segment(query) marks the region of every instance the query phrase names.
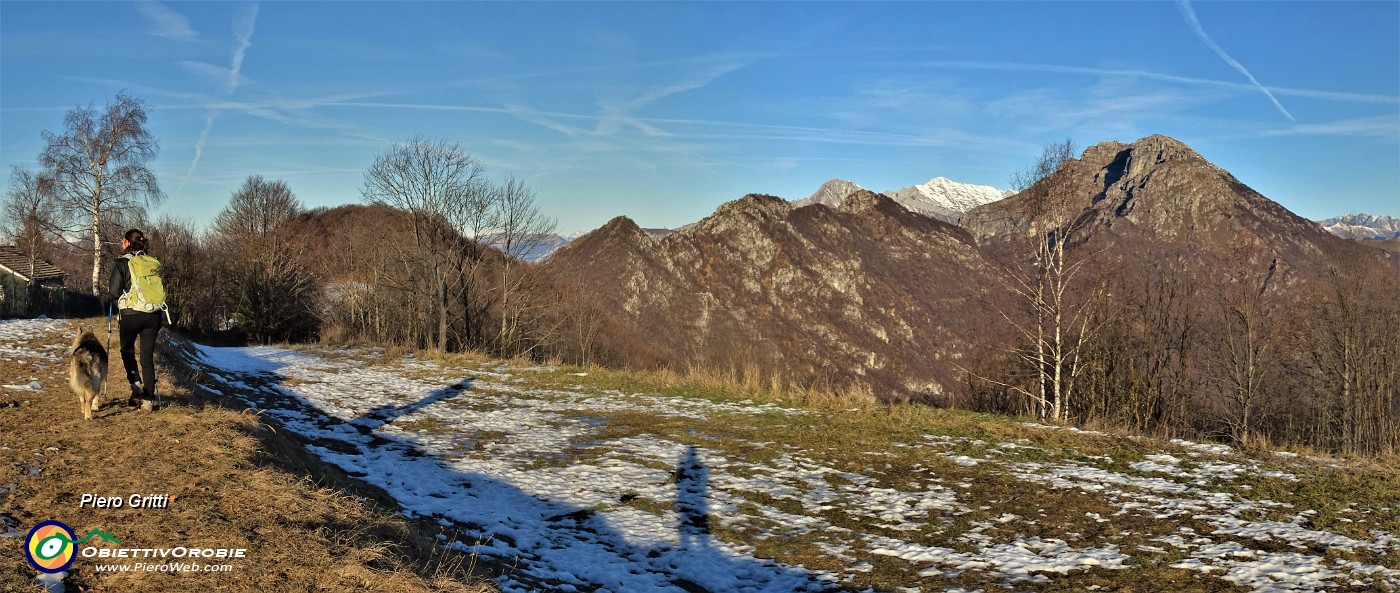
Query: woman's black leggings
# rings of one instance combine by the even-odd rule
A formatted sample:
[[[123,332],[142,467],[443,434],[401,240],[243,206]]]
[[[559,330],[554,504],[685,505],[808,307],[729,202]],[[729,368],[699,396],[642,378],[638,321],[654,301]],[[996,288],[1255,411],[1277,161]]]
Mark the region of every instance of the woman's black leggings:
[[[144,398],[153,398],[156,380],[154,362],[154,347],[157,336],[164,320],[160,312],[143,313],[139,312],[125,311],[120,315],[119,328],[121,356],[129,384],[142,383]],[[137,368],[135,345],[139,336],[141,358],[139,374]]]

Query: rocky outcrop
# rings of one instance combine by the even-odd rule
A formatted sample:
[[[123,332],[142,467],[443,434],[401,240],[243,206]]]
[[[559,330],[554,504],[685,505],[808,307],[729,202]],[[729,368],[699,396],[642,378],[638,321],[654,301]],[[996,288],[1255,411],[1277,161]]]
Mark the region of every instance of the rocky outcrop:
[[[840,179],[831,179],[823,184],[816,192],[807,198],[793,201],[792,206],[796,208],[812,205],[822,205],[833,208],[839,207],[849,195],[864,188],[852,182]]]

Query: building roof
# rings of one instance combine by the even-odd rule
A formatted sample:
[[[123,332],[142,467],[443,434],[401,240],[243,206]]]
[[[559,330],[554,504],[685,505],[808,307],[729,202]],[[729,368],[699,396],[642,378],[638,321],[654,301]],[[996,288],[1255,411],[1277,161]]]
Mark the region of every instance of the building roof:
[[[32,280],[29,277],[29,255],[24,251],[13,245],[0,245],[0,271],[14,275],[27,282]],[[43,281],[53,279],[60,279],[66,276],[66,273],[46,261],[38,260],[35,264],[35,281]]]

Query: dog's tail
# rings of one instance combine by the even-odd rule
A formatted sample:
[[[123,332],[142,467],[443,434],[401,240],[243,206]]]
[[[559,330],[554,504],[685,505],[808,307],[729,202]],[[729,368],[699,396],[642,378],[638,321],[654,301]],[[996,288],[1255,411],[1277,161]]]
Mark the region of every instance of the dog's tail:
[[[79,350],[74,353],[75,359],[86,376],[88,384],[92,385],[95,390],[100,390],[102,384],[104,380],[104,369],[105,361],[101,360],[95,353],[85,350]]]
[[[105,379],[104,375],[106,370],[101,367],[105,366],[103,361],[97,360],[95,356],[94,359],[87,367],[87,372],[90,380],[94,386],[94,389],[100,391]]]

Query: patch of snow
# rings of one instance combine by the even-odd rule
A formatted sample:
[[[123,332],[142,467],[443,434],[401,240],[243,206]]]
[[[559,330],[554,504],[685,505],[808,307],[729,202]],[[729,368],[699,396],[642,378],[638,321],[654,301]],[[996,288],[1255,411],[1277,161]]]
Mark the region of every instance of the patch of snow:
[[[63,593],[67,590],[62,580],[68,576],[67,570],[56,573],[42,573],[34,578],[34,584],[43,589],[48,593]]]

